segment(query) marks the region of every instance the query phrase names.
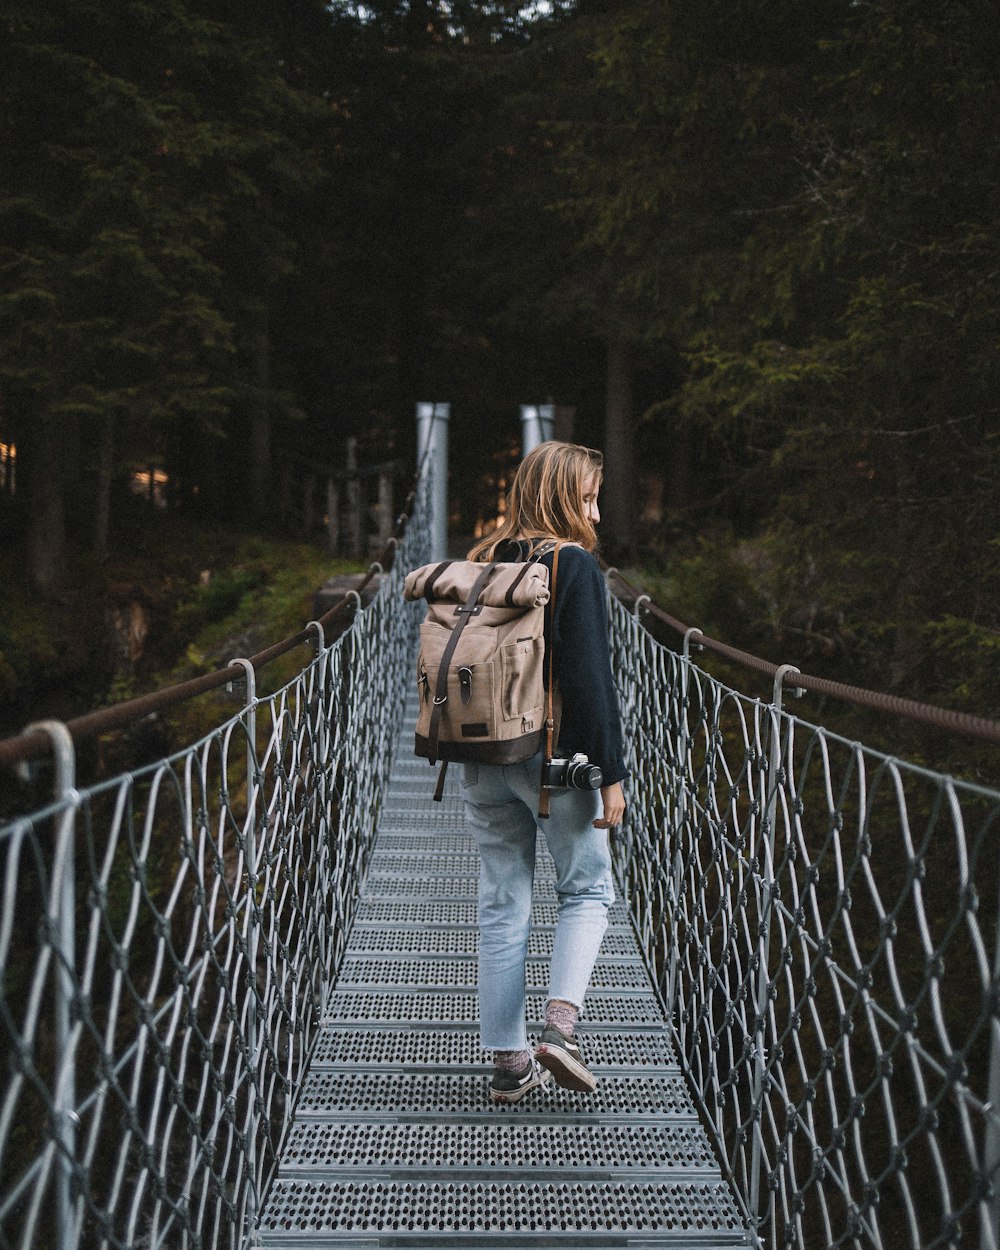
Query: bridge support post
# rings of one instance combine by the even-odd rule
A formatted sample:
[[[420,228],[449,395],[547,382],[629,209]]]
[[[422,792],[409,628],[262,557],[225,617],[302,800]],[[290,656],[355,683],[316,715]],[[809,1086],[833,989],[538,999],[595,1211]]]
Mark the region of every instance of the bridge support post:
[[[418,431],[417,458],[421,480],[429,476],[431,493],[430,504],[431,560],[441,560],[447,556],[448,476],[448,424],[450,417],[450,403],[421,403],[416,404]]]
[[[671,935],[667,984],[667,1006],[672,1018],[675,1014],[680,966],[680,943],[675,940],[678,926],[677,911],[682,890],[684,855],[682,844],[684,838],[690,834],[692,841],[696,836],[695,831],[689,828],[689,822],[698,818],[692,813],[692,802],[688,784],[686,760],[690,758],[691,742],[689,717],[691,653],[701,649],[701,645],[695,640],[695,636],[704,636],[700,629],[691,627],[683,635],[680,671],[680,706],[678,720],[685,737],[678,770],[676,820],[677,832],[670,868],[671,910]]]
[[[26,726],[24,734],[39,731],[49,735],[55,764],[54,799],[64,807],[56,819],[50,895],[46,906],[46,924],[54,956],[54,983],[53,1138],[57,1148],[55,1154],[55,1211],[58,1245],[68,1249],[77,1245],[74,1213],[73,1180],[77,1126],[79,1121],[76,1111],[76,1052],[81,1026],[79,1019],[74,1023],[76,958],[75,941],[76,911],[75,823],[79,797],[75,787],[75,748],[69,731],[61,721],[45,720]],[[27,1226],[34,1225],[46,1186],[37,1185]]]
[[[555,418],[555,405],[520,405],[520,412],[522,429],[521,450],[522,458],[542,442],[551,439],[553,435]]]
[[[758,969],[753,1046],[753,1110],[750,1187],[750,1208],[759,1229],[768,1216],[761,1208],[761,1202],[771,1203],[767,1188],[762,1191],[763,1144],[762,1140],[763,1106],[767,1076],[766,1027],[770,985],[769,964],[775,876],[774,867],[778,797],[782,763],[781,719],[784,681],[787,675],[801,671],[794,666],[786,664],[779,667],[774,675],[773,696],[769,718],[771,727],[769,747],[764,826],[762,836],[759,889],[761,902],[758,935]]]
[[[998,1017],[997,1000],[994,996],[990,1022],[990,1052],[984,1149],[984,1178],[990,1182],[991,1194],[986,1208],[989,1237],[983,1236],[983,1246],[995,1250],[1000,1246],[1000,1021]],[[994,985],[1000,984],[1000,924],[998,924],[994,960]]]
[[[256,729],[256,674],[252,663],[246,658],[238,657],[230,660],[230,666],[242,669],[245,691],[239,691],[239,680],[229,683],[229,692],[242,694],[245,699],[244,723],[246,736],[246,812],[243,833],[243,846],[245,891],[243,929],[247,955],[247,1002],[246,1073],[248,1114],[246,1160],[248,1178],[244,1216],[244,1231],[248,1234],[255,1228],[260,1200],[260,1179],[257,1174],[258,1166],[257,1136],[253,1110],[258,1103],[260,1052],[257,1012],[257,966],[260,926],[257,897],[258,865],[256,826],[260,789],[257,760]]]

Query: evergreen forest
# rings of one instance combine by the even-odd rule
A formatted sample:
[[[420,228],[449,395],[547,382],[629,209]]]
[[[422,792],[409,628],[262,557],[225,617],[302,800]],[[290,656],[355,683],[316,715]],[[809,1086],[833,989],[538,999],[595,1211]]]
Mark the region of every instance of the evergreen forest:
[[[575,410],[575,438],[606,450],[602,542],[609,559],[651,578],[665,607],[731,642],[853,683],[991,716],[1000,711],[1000,24],[983,0],[446,0],[3,0],[0,57],[0,523],[7,609],[0,608],[0,694],[15,698],[18,641],[30,613],[80,593],[135,544],[135,471],[164,480],[164,524],[281,534],[279,477],[284,459],[337,462],[351,436],[363,461],[415,462],[414,402],[449,401],[455,526],[469,534],[484,508],[484,477],[516,449],[518,404],[549,402]]]

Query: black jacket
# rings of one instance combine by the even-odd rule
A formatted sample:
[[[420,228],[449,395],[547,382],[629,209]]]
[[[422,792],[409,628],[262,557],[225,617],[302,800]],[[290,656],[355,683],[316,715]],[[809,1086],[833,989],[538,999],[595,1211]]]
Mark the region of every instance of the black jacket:
[[[554,645],[554,672],[563,707],[558,744],[559,754],[567,755],[581,752],[602,769],[605,786],[622,780],[629,774],[625,763],[619,706],[611,669],[607,617],[607,590],[595,556],[579,547],[566,545],[560,548],[554,602],[550,601],[545,613],[545,640],[547,650]],[[505,562],[526,559],[531,545],[510,541],[501,545],[495,558]],[[539,558],[551,573],[553,557],[551,552]]]

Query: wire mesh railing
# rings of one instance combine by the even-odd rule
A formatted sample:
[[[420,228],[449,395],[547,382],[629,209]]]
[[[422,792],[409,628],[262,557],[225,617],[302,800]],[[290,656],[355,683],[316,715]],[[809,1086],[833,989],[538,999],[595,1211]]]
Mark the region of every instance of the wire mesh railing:
[[[681,1061],[751,1226],[768,1247],[927,1248],[971,1244],[998,1247],[998,1166],[1000,1162],[1000,953],[997,946],[1000,794],[887,757],[794,717],[782,706],[784,668],[777,668],[773,703],[761,702],[728,688],[652,638],[634,612],[612,599],[610,621],[631,753],[631,803],[616,855],[640,939],[674,1023]]]
[[[344,949],[398,730],[418,619],[401,597],[404,571],[427,560],[428,524],[425,487],[373,602],[332,646],[315,626],[316,655],[286,687],[258,700],[252,661],[234,660],[227,676],[242,709],[199,742],[162,761],[85,789],[75,789],[73,737],[63,724],[43,722],[24,736],[32,756],[49,747],[56,760],[56,797],[50,806],[0,828],[3,894],[0,916],[0,1029],[7,1073],[0,1103],[0,1247],[69,1250],[246,1246],[287,1125],[291,1103],[315,1038],[326,992]]]

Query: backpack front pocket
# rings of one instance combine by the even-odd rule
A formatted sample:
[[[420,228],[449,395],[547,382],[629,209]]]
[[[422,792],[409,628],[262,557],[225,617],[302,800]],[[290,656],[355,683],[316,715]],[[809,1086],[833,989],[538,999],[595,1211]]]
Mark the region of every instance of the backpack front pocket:
[[[494,737],[496,722],[495,659],[493,632],[469,627],[464,633],[448,665],[445,698],[439,710],[439,729],[441,740],[458,742]],[[421,627],[421,643],[418,664],[418,680],[421,698],[419,733],[424,722],[428,725],[437,695],[442,660],[452,632],[432,622],[425,622]]]
[[[540,712],[543,702],[543,674],[545,647],[543,637],[531,637],[504,644],[501,653],[501,667],[502,715],[508,720],[520,718],[527,714]]]

